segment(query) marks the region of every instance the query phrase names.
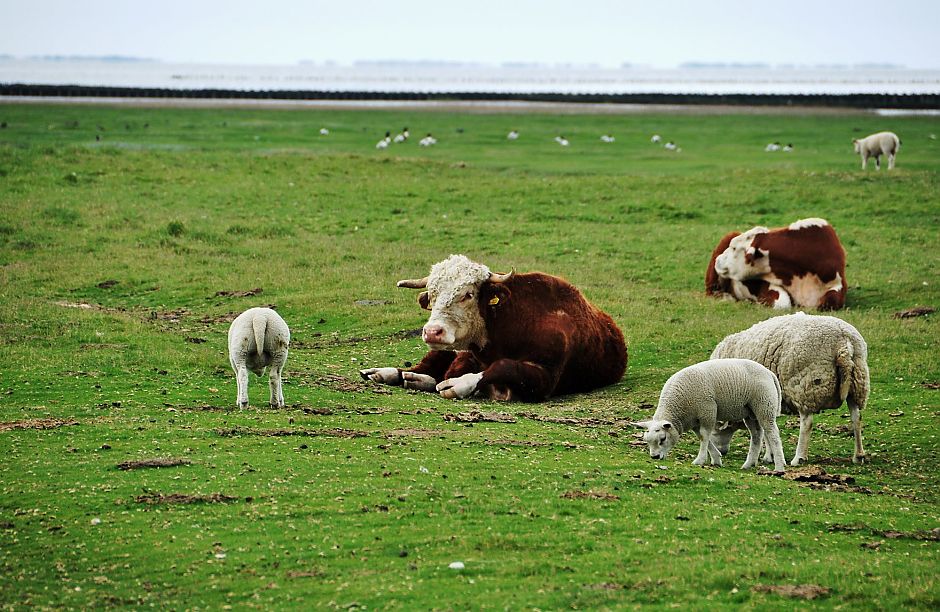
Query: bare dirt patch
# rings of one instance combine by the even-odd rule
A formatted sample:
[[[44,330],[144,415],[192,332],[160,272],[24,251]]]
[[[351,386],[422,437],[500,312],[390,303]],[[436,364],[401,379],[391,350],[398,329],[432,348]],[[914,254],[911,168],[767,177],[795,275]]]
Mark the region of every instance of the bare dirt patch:
[[[511,415],[503,412],[488,412],[470,411],[453,414],[452,413],[444,414],[442,418],[446,421],[453,422],[473,423],[482,422],[515,423],[518,421]]]
[[[409,429],[401,429],[391,430],[385,433],[385,437],[409,437],[424,438],[450,435],[452,432],[443,430],[425,429]]]
[[[853,476],[841,474],[830,474],[817,465],[812,465],[789,470],[781,475],[784,479],[793,481],[818,490],[852,492],[871,494],[872,490],[862,487],[854,486],[855,480]],[[776,472],[766,472],[776,476]]]
[[[255,436],[280,437],[293,436],[300,436],[315,437],[319,436],[349,438],[367,437],[369,433],[364,431],[339,428],[333,428],[316,430],[308,429],[253,429],[237,427],[222,429],[216,429],[215,432],[222,437]]]
[[[771,593],[786,597],[810,600],[828,596],[831,592],[829,588],[813,584],[793,585],[771,585],[760,584],[752,586],[752,591],[763,593]]]
[[[599,426],[626,425],[628,421],[618,421],[607,419],[602,419],[591,417],[563,417],[547,416],[529,412],[519,412],[517,416],[541,422],[581,426]]]
[[[897,319],[902,319],[913,318],[927,315],[935,312],[935,309],[931,307],[916,307],[907,310],[896,312],[894,313],[893,317]]]
[[[544,442],[540,442],[524,440],[504,439],[502,440],[486,440],[484,443],[488,445],[501,446],[537,447],[547,446],[548,444]]]
[[[53,429],[66,426],[78,425],[81,423],[76,420],[69,420],[50,418],[38,418],[19,421],[0,423],[0,432],[30,429],[42,430]]]
[[[134,502],[152,505],[176,504],[217,503],[228,503],[236,501],[239,498],[218,493],[214,493],[207,495],[195,495],[176,493],[167,494],[157,493],[147,493],[134,498]]]
[[[127,470],[153,468],[171,467],[183,465],[190,465],[192,461],[182,458],[154,458],[134,461],[127,461],[117,464],[116,467],[121,470]]]
[[[251,297],[259,295],[264,292],[260,286],[249,290],[238,291],[222,290],[216,292],[213,297]]]
[[[591,490],[586,491],[580,490],[574,490],[563,493],[560,497],[564,499],[588,499],[599,500],[616,501],[621,500],[619,496],[607,492]]]

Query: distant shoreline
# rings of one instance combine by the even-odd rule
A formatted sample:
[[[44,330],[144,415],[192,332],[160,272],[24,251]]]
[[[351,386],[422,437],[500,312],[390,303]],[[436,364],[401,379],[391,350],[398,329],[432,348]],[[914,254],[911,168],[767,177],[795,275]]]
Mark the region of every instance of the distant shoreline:
[[[549,108],[554,112],[575,109],[579,112],[635,112],[638,107],[646,107],[703,109],[707,107],[773,109],[778,112],[783,108],[805,113],[810,109],[855,109],[940,110],[940,94],[783,94],[745,93],[739,94],[669,93],[582,94],[574,93],[436,92],[275,90],[189,89],[66,85],[14,84],[0,84],[0,99],[36,102],[81,103],[180,106],[233,106],[289,108],[331,107],[352,108],[458,108],[483,112],[505,112],[524,107],[527,112],[540,108]]]

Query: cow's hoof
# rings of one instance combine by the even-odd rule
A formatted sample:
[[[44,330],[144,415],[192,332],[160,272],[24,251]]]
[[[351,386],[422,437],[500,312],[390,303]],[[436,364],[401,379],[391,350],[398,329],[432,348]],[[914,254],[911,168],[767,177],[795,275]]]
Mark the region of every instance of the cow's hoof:
[[[411,372],[402,372],[402,383],[405,389],[413,389],[423,391],[428,391],[432,392],[436,390],[437,380],[428,375]]]

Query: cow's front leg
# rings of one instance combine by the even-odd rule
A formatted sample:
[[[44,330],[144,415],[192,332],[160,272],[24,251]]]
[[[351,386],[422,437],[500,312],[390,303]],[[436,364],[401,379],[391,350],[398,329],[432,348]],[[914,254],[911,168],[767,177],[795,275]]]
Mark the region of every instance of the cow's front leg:
[[[407,371],[401,372],[403,386],[407,389],[412,389],[429,392],[434,391],[438,383],[436,379],[430,375]]]
[[[440,393],[442,397],[450,399],[462,399],[473,395],[477,390],[479,383],[483,376],[483,373],[469,373],[458,377],[445,380],[436,385],[436,390]]]
[[[358,371],[363,379],[378,383],[428,391],[433,391],[437,381],[445,378],[444,374],[451,366],[457,357],[457,353],[450,351],[430,351],[418,364],[408,370],[392,367],[369,368]]]
[[[500,359],[489,366],[483,373],[480,385],[490,385],[497,389],[508,388],[510,397],[524,401],[542,401],[548,397],[554,392],[558,379],[555,368],[550,368],[541,364],[527,361],[519,361],[511,359]]]

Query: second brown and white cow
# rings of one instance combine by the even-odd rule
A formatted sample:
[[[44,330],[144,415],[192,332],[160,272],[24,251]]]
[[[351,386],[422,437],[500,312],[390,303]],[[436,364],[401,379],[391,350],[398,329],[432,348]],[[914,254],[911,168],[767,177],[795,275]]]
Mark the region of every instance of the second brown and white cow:
[[[623,335],[611,317],[588,302],[577,288],[560,278],[537,272],[498,274],[462,255],[454,255],[432,266],[429,276],[421,279],[398,281],[398,287],[427,289],[418,296],[419,305],[432,312],[422,331],[423,339],[430,349],[420,363],[409,369],[390,367],[363,369],[360,373],[366,380],[439,393],[445,398],[466,398],[478,392],[496,400],[542,401],[550,396],[587,391],[618,382],[626,371],[628,356]]]
[[[757,226],[741,234],[727,234],[714,252],[706,276],[706,293],[713,295],[725,295],[735,299],[756,301],[777,308],[803,307],[824,310],[840,309],[844,306],[847,287],[845,276],[845,252],[832,226],[825,219],[809,218],[794,222],[787,227],[773,229]]]

